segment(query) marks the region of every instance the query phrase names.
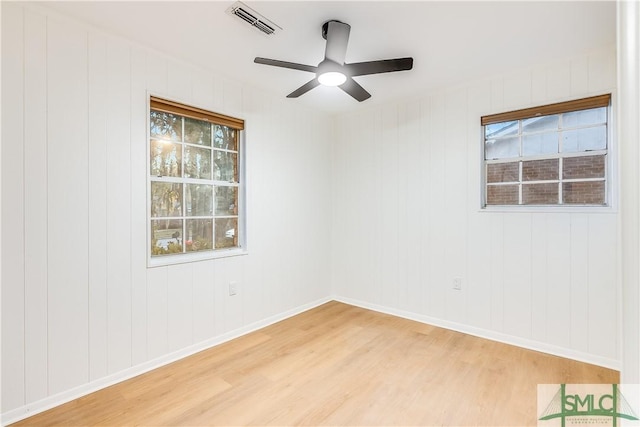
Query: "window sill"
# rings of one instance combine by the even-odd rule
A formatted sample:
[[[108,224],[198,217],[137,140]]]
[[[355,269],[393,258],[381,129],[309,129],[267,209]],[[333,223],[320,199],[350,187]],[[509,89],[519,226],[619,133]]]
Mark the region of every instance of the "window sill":
[[[186,255],[168,255],[149,258],[147,262],[147,267],[151,268],[179,264],[189,263],[230,257],[248,255],[248,250],[241,248],[220,250],[211,252],[197,252]]]
[[[617,214],[617,209],[611,206],[579,206],[560,206],[556,205],[534,206],[522,205],[506,206],[487,206],[479,209],[479,212],[508,213],[566,213],[607,214]]]

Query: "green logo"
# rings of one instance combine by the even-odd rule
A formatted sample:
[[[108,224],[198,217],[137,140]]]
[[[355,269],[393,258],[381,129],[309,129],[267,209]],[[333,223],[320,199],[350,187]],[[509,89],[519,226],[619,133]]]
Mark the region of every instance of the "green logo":
[[[639,420],[629,403],[621,393],[617,384],[605,385],[578,384],[570,385],[569,391],[566,384],[560,384],[556,393],[540,416],[539,421],[559,419],[561,426],[565,427],[567,420],[572,424],[587,425],[599,424],[617,426],[619,418],[630,420]]]

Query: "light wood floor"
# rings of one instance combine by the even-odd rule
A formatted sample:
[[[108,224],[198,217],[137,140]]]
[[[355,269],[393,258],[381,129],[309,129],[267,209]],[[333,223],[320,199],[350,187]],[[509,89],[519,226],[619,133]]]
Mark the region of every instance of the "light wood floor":
[[[619,383],[619,372],[478,338],[334,302],[330,303],[211,349],[37,415],[14,425],[113,425],[332,425],[336,426],[351,425],[476,425],[498,426],[536,425],[536,387],[538,383]]]

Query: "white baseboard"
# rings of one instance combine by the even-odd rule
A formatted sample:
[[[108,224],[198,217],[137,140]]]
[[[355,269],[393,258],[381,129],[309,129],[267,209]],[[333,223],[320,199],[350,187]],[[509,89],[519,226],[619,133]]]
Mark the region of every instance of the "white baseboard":
[[[347,304],[423,323],[499,342],[549,354],[595,365],[619,371],[621,366],[620,361],[558,346],[533,340],[517,337],[510,335],[449,321],[418,314],[398,309],[388,307],[340,296],[334,295],[333,300]]]
[[[332,300],[330,296],[315,301],[250,324],[221,335],[162,356],[119,372],[45,398],[6,412],[1,415],[1,425],[4,426],[21,420],[107,387],[132,378],[173,362],[247,334],[314,308]]]
[[[9,411],[1,415],[1,425],[8,425],[99,390],[134,377],[252,332],[301,313],[333,300],[347,304],[447,329],[503,343],[596,365],[620,371],[620,361],[536,341],[517,337],[497,332],[422,315],[406,311],[339,296],[334,296],[320,299],[234,330],[221,335],[119,372]]]

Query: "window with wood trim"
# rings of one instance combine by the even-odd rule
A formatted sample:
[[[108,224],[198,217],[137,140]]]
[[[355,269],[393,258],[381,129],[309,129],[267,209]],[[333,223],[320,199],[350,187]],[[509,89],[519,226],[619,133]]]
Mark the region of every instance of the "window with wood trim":
[[[611,99],[610,94],[481,117],[484,139],[483,185],[484,189],[483,206],[519,205],[608,206],[609,107]]]
[[[244,127],[244,121],[167,100],[151,97],[149,116],[149,172],[148,176],[149,232],[149,253],[152,260],[161,258],[175,262],[219,256],[220,252],[241,249],[243,228],[242,184],[241,179],[241,143],[240,134]]]

